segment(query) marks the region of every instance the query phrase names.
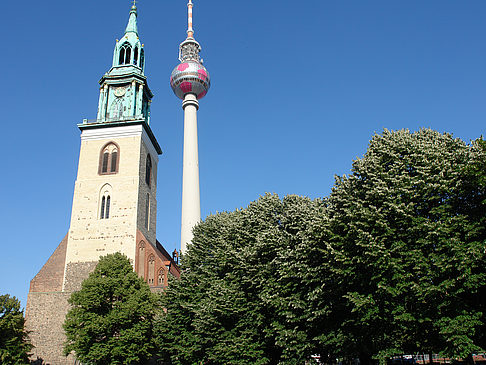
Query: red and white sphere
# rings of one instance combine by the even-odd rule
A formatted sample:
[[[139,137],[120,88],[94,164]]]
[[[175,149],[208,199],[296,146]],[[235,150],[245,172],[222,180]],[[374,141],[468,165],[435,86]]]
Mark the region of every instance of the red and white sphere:
[[[208,72],[203,65],[196,61],[185,61],[175,67],[171,74],[170,83],[175,95],[183,100],[186,94],[194,94],[199,99],[203,98],[206,94],[210,87],[210,77]]]

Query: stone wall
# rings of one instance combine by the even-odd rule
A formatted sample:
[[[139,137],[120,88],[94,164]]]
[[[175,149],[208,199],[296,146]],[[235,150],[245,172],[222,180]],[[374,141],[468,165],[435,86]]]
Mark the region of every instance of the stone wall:
[[[74,359],[72,356],[66,357],[62,355],[63,344],[65,340],[65,336],[62,326],[64,322],[69,306],[67,301],[71,294],[67,292],[51,292],[47,293],[37,292],[29,292],[26,310],[26,329],[30,332],[29,335],[32,343],[35,347],[32,351],[33,354],[31,359],[35,360],[39,358],[43,360],[44,364],[57,365],[73,365]]]
[[[65,291],[70,292],[79,291],[81,288],[81,284],[89,275],[95,268],[97,264],[97,261],[90,262],[86,262],[68,263],[66,266],[64,289]]]
[[[31,359],[35,360],[39,358],[43,360],[44,364],[57,365],[71,365],[75,362],[72,356],[66,357],[62,355],[63,344],[65,340],[64,330],[62,326],[69,308],[68,300],[73,291],[79,290],[82,282],[96,266],[96,262],[71,263],[67,265],[66,270],[65,291],[62,291],[63,280],[65,265],[66,248],[68,239],[67,234],[46,263],[35,277],[31,281],[25,312],[26,321],[25,328],[29,333],[29,337],[34,347]]]

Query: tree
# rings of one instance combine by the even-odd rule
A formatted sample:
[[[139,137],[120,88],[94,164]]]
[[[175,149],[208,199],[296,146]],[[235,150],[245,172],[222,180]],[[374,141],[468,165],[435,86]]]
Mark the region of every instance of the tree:
[[[72,294],[69,302],[72,307],[67,314],[64,326],[67,339],[64,348],[65,356],[73,352],[77,359],[84,363],[97,365],[112,364],[140,364],[149,359],[155,350],[152,335],[154,319],[158,309],[157,298],[150,290],[147,284],[135,273],[127,257],[119,253],[101,257],[95,269],[83,283],[81,290]]]
[[[29,352],[32,348],[32,346],[28,340],[28,335],[24,328],[25,319],[24,321],[23,311],[20,308],[20,301],[15,297],[11,297],[8,295],[0,295],[0,364],[10,364],[14,365],[27,364],[29,363]]]
[[[373,355],[385,360],[389,355],[415,351],[439,352],[452,357],[465,357],[473,352],[484,349],[485,307],[486,268],[485,263],[486,224],[485,187],[480,185],[471,173],[471,166],[485,161],[485,154],[478,143],[468,144],[449,135],[423,129],[414,133],[404,130],[393,132],[385,130],[382,135],[374,135],[364,157],[354,161],[351,175],[338,178],[328,201],[329,227],[332,233],[330,244],[336,258],[333,277],[342,285],[335,295],[345,299],[339,307],[343,319],[334,332],[341,334],[343,351],[360,357],[363,363],[367,363]]]
[[[384,362],[392,355],[422,351],[464,358],[473,352],[486,348],[486,269],[484,265],[486,237],[486,153],[483,142],[468,144],[449,135],[424,129],[414,133],[403,130],[374,136],[365,155],[354,162],[351,176],[338,177],[329,198],[315,200],[294,196],[265,195],[244,209],[210,216],[195,228],[193,241],[183,258],[181,279],[172,282],[162,300],[167,311],[157,323],[158,344],[176,364],[301,364],[314,353],[331,362],[338,358],[358,358],[367,365],[377,358]]]
[[[311,280],[302,275],[299,265],[301,256],[310,257],[317,252],[308,249],[314,237],[312,229],[319,231],[324,215],[320,214],[323,208],[322,201],[295,196],[288,196],[281,200],[275,195],[267,194],[243,209],[210,216],[195,228],[193,240],[182,260],[183,271],[180,279],[171,282],[163,298],[163,304],[168,313],[159,320],[157,333],[160,347],[170,354],[174,364],[194,364],[202,362],[213,364],[301,364],[314,353],[316,330],[311,319],[318,314],[309,315],[308,306],[312,289],[321,286],[313,275]]]

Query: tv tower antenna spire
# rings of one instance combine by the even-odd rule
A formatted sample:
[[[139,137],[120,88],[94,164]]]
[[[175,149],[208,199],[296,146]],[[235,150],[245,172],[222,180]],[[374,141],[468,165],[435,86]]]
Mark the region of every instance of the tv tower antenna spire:
[[[169,82],[176,96],[183,100],[182,105],[184,112],[184,132],[183,165],[182,209],[181,226],[181,253],[184,254],[193,237],[192,231],[194,226],[201,221],[200,204],[199,174],[198,153],[197,120],[198,100],[205,96],[210,87],[210,80],[209,73],[203,65],[200,57],[201,45],[194,39],[193,20],[193,5],[192,0],[188,0],[188,23],[187,38],[180,44],[179,55],[180,64],[174,68]]]

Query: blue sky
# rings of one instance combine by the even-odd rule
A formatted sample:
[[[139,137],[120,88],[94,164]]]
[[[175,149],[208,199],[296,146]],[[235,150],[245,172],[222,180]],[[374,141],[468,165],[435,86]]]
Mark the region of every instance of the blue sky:
[[[198,117],[202,215],[243,207],[266,192],[306,195],[313,198],[329,195],[335,176],[348,173],[353,159],[363,154],[372,135],[388,129],[429,127],[469,141],[484,133],[486,88],[486,2],[482,0],[446,0],[238,1],[212,1],[194,0],[194,25],[196,38],[202,45],[205,65],[211,74],[212,86],[207,96],[201,100]],[[95,119],[98,99],[98,80],[110,68],[115,40],[122,37],[128,18],[130,1],[103,0],[82,2],[54,0],[46,2],[28,0],[22,2],[10,1],[2,4],[4,43],[0,64],[3,74],[0,96],[2,135],[0,146],[0,220],[1,228],[0,294],[7,293],[19,297],[25,307],[29,283],[57,246],[68,230],[80,143],[77,125],[84,118]],[[169,85],[170,71],[177,65],[178,45],[186,36],[186,0],[141,0],[138,4],[140,37],[146,52],[146,72],[153,94],[151,126],[164,152],[159,161],[157,238],[170,251],[179,247],[181,198],[183,117],[180,100],[173,95]]]

